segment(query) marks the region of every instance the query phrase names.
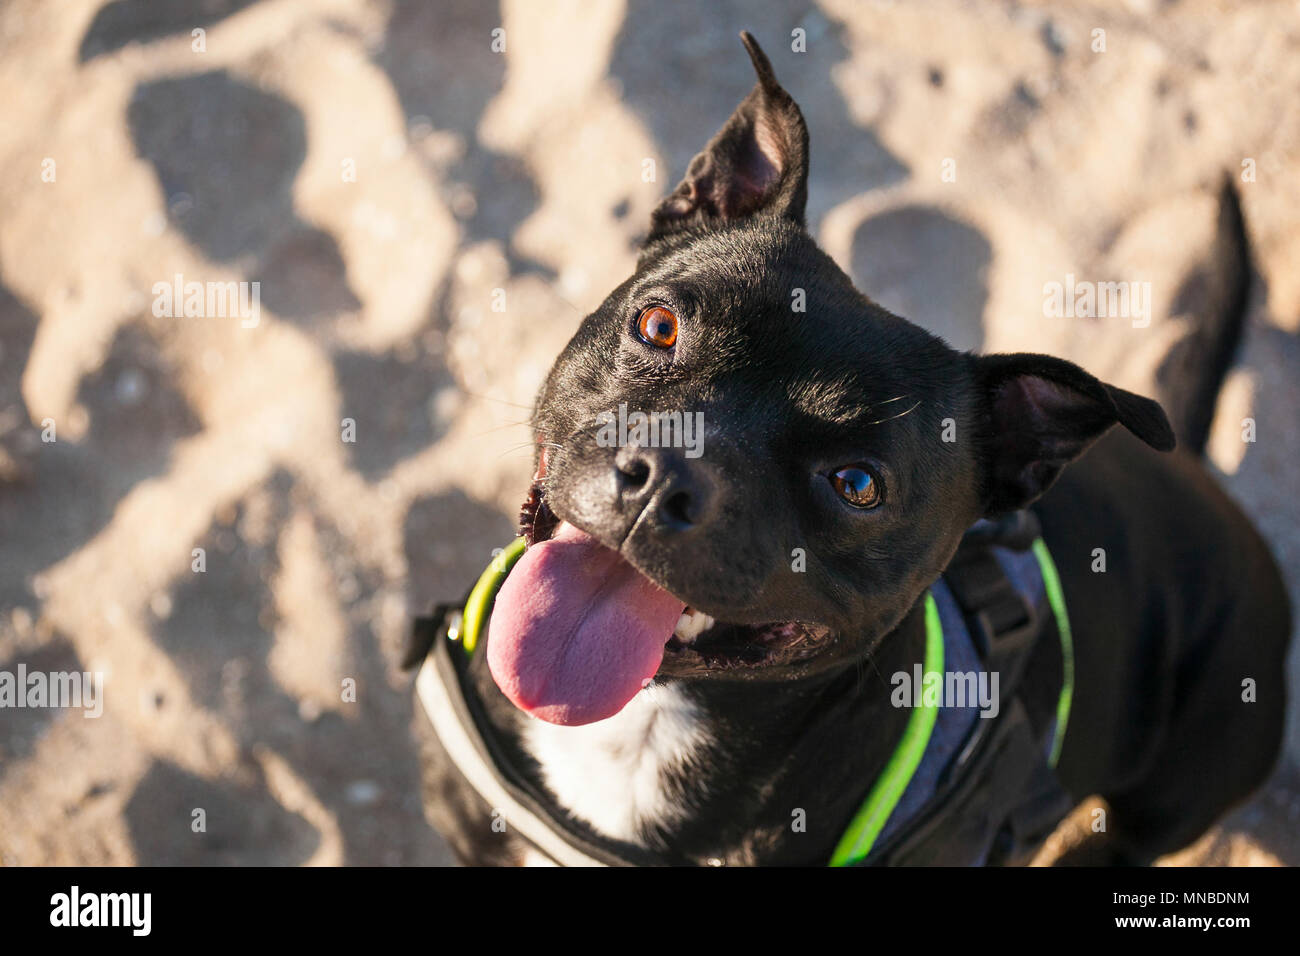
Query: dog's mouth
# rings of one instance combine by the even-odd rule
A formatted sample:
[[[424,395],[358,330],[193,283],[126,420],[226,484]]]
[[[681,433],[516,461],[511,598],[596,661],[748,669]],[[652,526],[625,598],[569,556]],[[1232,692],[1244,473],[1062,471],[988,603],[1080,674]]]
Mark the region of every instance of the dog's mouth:
[[[538,474],[521,509],[520,529],[528,547],[498,592],[490,624],[488,658],[493,677],[506,695],[526,713],[557,724],[585,724],[616,714],[656,676],[757,676],[760,670],[807,661],[834,640],[826,626],[795,621],[748,624],[727,623],[691,607],[639,571],[619,553],[553,513],[545,500],[543,474]]]

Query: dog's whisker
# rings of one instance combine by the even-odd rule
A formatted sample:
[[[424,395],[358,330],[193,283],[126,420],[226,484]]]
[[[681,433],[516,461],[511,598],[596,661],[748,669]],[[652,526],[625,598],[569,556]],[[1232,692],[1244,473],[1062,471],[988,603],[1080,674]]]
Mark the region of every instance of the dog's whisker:
[[[505,449],[497,456],[498,460],[507,456],[518,452],[525,449],[531,449],[534,447],[533,443],[528,442]]]
[[[585,316],[586,312],[574,303],[556,287],[555,283],[544,280],[549,291],[560,301],[571,308],[576,315]]]
[[[495,433],[508,428],[527,427],[531,424],[527,421],[520,421],[516,422],[507,422],[474,432],[474,437],[481,437]]]
[[[895,415],[865,423],[867,425],[876,425],[901,418],[909,414],[917,408],[921,403],[920,399],[904,411]]]
[[[530,414],[535,411],[535,404],[524,404],[513,402],[493,396],[482,394],[461,389],[462,394],[473,399],[493,402],[530,411]]]

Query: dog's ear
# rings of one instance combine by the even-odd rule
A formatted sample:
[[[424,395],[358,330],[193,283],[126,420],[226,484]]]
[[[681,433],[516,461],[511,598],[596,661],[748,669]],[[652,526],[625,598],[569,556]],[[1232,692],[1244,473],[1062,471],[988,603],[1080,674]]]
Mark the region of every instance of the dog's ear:
[[[786,217],[802,225],[806,206],[808,166],[808,131],[797,104],[777,82],[768,59],[749,32],[740,34],[759,79],[755,86],[716,135],[692,161],[682,182],[652,213],[649,242],[691,226],[735,220],[762,212]]]
[[[1113,425],[1119,424],[1160,452],[1172,450],[1176,439],[1163,410],[1156,402],[1104,383],[1074,364],[1051,356],[1021,353],[976,357],[974,361],[986,425],[983,443],[986,514],[995,514],[1027,506],[1049,489],[1065,466],[1082,454]]]

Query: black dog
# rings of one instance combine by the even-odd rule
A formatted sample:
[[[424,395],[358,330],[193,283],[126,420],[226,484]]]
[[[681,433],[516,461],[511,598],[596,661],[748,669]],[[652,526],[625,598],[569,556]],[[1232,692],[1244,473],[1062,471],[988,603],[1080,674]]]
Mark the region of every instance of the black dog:
[[[759,81],[654,214],[636,272],[587,318],[554,365],[536,404],[537,469],[522,520],[527,547],[497,592],[485,649],[458,656],[438,694],[442,730],[426,735],[428,811],[464,862],[520,864],[535,850],[557,862],[575,861],[537,837],[539,823],[597,862],[826,864],[911,725],[916,708],[896,706],[888,674],[908,674],[928,656],[927,594],[976,522],[1033,507],[1072,617],[1072,647],[1053,646],[1024,667],[1017,694],[1055,699],[1065,680],[1074,689],[1063,747],[1050,778],[1075,800],[1100,793],[1112,808],[1104,842],[1110,859],[1143,862],[1188,844],[1267,776],[1281,744],[1289,615],[1283,583],[1261,539],[1193,455],[1179,451],[1162,408],[1051,356],[965,354],[864,298],[804,229],[809,133],[755,41],[744,35]],[[616,422],[637,411],[658,413],[697,445],[624,440]],[[1006,826],[999,808],[1025,801],[971,777],[990,833]],[[934,837],[905,862],[949,861],[945,838]],[[1017,860],[975,834],[979,861]],[[455,638],[476,611],[443,622]],[[471,733],[448,743],[449,714]],[[992,757],[980,774],[1005,774]]]

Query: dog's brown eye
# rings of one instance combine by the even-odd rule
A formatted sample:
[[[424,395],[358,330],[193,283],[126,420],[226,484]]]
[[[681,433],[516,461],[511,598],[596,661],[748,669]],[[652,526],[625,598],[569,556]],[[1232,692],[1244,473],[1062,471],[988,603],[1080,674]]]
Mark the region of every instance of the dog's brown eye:
[[[855,507],[866,509],[876,507],[881,501],[880,484],[868,470],[858,466],[849,466],[837,470],[829,476],[832,485],[840,496]]]
[[[669,310],[661,306],[653,306],[641,312],[638,322],[638,333],[645,342],[659,348],[668,349],[674,345],[677,337],[678,325],[677,317]]]

